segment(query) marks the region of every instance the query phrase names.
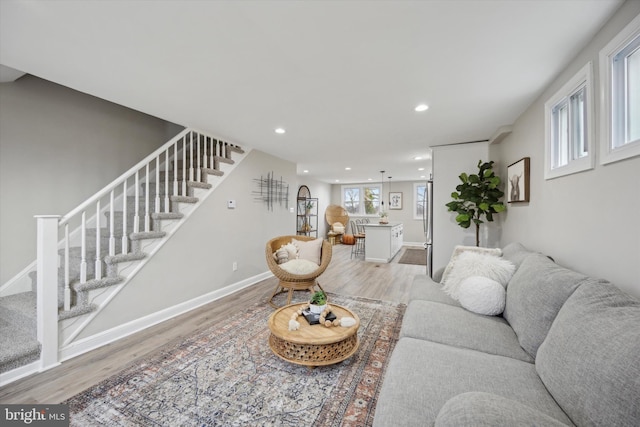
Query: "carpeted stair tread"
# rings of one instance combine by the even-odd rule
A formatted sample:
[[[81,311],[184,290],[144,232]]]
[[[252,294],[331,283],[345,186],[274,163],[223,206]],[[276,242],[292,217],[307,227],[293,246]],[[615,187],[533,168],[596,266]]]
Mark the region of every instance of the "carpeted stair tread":
[[[199,188],[204,189],[208,189],[212,188],[212,184],[204,183],[206,182],[192,181],[188,181],[187,184],[188,187]]]
[[[184,214],[177,212],[170,212],[168,213],[153,213],[151,214],[151,218],[155,220],[163,220],[176,219],[180,219],[184,217]]]
[[[90,313],[96,310],[97,306],[93,304],[86,304],[84,305],[79,305],[72,307],[67,311],[60,310],[58,313],[58,320],[63,320],[79,316]]]
[[[36,292],[24,292],[0,298],[0,372],[5,372],[39,359],[41,345],[37,340],[36,311]]]
[[[224,163],[232,165],[235,164],[235,161],[229,158],[225,157],[215,156],[214,159],[214,166],[217,170],[218,168],[219,163]]]
[[[147,255],[143,253],[128,253],[124,254],[120,254],[112,256],[105,256],[104,261],[107,265],[111,265],[123,262],[128,262],[141,260],[146,258]]]
[[[89,280],[84,283],[75,283],[70,286],[77,292],[88,291],[90,290],[103,288],[116,285],[121,283],[125,281],[125,277],[121,277],[108,277],[100,279],[95,279]]]
[[[153,239],[161,238],[166,236],[166,232],[158,231],[151,231],[147,232],[130,233],[129,238],[132,241],[138,240]],[[165,214],[156,214],[159,215],[167,215]]]
[[[229,150],[240,154],[244,154],[245,153],[243,149],[242,149],[238,146],[228,145],[227,148]]]
[[[172,203],[177,203],[175,202],[194,204],[198,202],[200,198],[188,196],[170,196],[170,199]]]
[[[207,168],[203,168],[202,171],[203,173],[208,175],[223,176],[224,174],[224,172],[216,169]]]

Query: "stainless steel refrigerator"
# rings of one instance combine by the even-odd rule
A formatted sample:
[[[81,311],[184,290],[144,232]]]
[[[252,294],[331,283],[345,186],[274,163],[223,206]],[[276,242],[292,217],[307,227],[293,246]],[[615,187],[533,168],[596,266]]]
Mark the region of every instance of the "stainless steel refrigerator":
[[[425,241],[424,245],[426,254],[426,274],[430,277],[432,277],[433,271],[433,264],[432,266],[433,258],[432,248],[433,240],[433,180],[427,180],[423,200],[423,227],[425,235]]]

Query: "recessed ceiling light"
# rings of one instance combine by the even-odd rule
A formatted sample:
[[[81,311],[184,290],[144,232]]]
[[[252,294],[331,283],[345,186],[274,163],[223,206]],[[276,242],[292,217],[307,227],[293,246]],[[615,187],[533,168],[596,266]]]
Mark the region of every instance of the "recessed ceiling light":
[[[277,128],[276,127],[275,132],[278,134],[283,134],[287,131],[283,128],[279,128],[281,127]]]
[[[429,106],[425,104],[420,104],[416,106],[414,110],[417,112],[422,112],[428,110]]]
[[[349,171],[350,169],[351,171],[351,167],[345,167],[345,170]]]
[[[422,171],[426,168],[422,167],[417,169],[419,170],[417,171]]]
[[[426,176],[425,175],[421,175],[420,178],[426,178]]]
[[[422,160],[422,157],[421,156],[418,156],[414,157],[414,160]]]
[[[340,182],[340,180],[338,179],[336,179],[335,182]]]
[[[307,173],[310,171],[307,170],[303,170],[303,173]]]
[[[372,178],[368,178],[368,181],[372,181]]]

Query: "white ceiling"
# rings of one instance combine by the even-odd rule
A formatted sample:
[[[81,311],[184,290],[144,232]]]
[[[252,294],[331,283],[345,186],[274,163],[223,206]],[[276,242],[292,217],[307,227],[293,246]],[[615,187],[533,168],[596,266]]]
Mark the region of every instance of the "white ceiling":
[[[255,148],[297,163],[299,174],[308,169],[308,176],[327,182],[363,182],[369,178],[379,182],[381,169],[395,180],[417,180],[423,173],[417,167],[431,168],[428,159],[412,160],[416,156],[429,156],[429,146],[489,139],[500,126],[512,124],[618,8],[623,0],[437,0],[415,1],[125,1],[0,1],[0,63],[69,87],[173,122],[208,132],[244,146]],[[418,114],[412,108],[423,101],[431,108]],[[274,134],[274,128],[282,126],[288,131],[283,135]]]

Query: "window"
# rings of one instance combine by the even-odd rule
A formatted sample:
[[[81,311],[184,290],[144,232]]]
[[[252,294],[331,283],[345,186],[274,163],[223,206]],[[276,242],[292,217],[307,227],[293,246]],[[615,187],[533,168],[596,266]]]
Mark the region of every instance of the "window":
[[[640,16],[638,16],[613,39],[600,53],[600,71],[601,85],[603,89],[601,123],[602,132],[601,163],[605,164],[640,155]]]
[[[425,197],[426,183],[414,183],[414,196],[413,213],[414,219],[423,219],[423,217],[425,206]]]
[[[350,215],[371,216],[378,215],[380,210],[380,186],[372,185],[353,185],[351,186],[342,186],[342,204]]]
[[[591,113],[592,107],[592,64],[588,63],[552,97],[545,104],[546,151],[545,156],[545,180],[586,170],[593,168],[594,158],[592,151],[593,129]]]

